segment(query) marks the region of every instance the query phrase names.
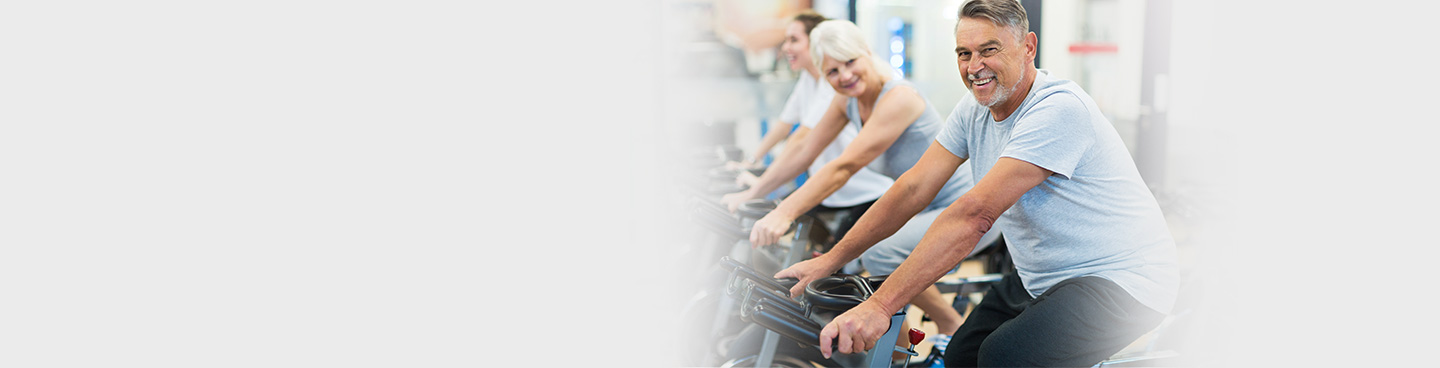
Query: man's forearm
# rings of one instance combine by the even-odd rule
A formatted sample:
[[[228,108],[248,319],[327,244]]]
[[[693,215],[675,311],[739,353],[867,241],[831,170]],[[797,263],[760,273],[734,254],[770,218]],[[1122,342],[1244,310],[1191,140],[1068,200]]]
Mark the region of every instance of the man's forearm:
[[[885,283],[870,300],[881,305],[886,310],[895,311],[909,303],[916,296],[942,277],[968,256],[988,229],[990,222],[980,219],[961,215],[961,210],[946,209],[931,225],[916,248],[889,277]]]

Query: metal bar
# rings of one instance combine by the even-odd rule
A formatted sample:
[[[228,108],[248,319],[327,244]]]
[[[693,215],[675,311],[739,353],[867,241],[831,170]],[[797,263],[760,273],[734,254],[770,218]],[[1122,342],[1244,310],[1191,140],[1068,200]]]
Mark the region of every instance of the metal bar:
[[[772,330],[767,330],[759,353],[755,367],[768,367],[772,366],[775,354],[779,341],[779,334]]]
[[[809,216],[803,216],[796,221],[794,234],[789,251],[784,262],[784,268],[797,263],[802,259],[804,250],[808,249],[809,231],[813,221]]]
[[[1136,356],[1130,356],[1108,359],[1097,364],[1095,367],[1101,367],[1142,361],[1162,359],[1178,357],[1180,354],[1176,352],[1168,350],[1162,350],[1164,351],[1151,352]]]
[[[785,309],[793,313],[798,316],[807,316],[804,305],[791,299],[787,293],[782,293],[762,288],[752,288],[750,297],[763,298],[772,302],[775,307]],[[761,295],[754,295],[758,293]]]

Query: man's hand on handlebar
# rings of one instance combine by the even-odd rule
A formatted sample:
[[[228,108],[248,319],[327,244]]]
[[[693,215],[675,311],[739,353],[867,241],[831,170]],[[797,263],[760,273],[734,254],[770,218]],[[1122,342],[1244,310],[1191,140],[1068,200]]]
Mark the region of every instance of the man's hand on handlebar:
[[[838,316],[824,327],[819,337],[820,351],[825,358],[831,358],[832,350],[842,353],[857,353],[867,351],[875,348],[875,344],[890,327],[890,317],[893,313],[884,312],[879,304],[871,301],[866,301]]]
[[[831,265],[828,258],[824,255],[820,257],[800,262],[780,271],[774,275],[774,278],[791,278],[798,279],[798,283],[790,289],[790,297],[799,297],[804,291],[805,287],[816,280],[833,274],[840,267]]]

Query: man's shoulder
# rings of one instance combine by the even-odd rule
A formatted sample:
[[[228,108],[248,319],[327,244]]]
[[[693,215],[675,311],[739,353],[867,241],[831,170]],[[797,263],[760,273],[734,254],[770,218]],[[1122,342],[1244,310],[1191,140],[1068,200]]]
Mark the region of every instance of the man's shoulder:
[[[1053,77],[1037,78],[1036,84],[1032,90],[1033,96],[1017,111],[1015,127],[1027,130],[1038,129],[1060,134],[1074,135],[1092,131],[1096,124],[1108,124],[1090,97],[1073,81]]]
[[[1068,103],[1079,102],[1083,104],[1089,95],[1077,84],[1073,81],[1056,77],[1043,70],[1035,80],[1036,85],[1032,89],[1033,96],[1031,104]]]
[[[1046,116],[1052,116],[1056,114],[1078,117],[1088,115],[1094,112],[1093,102],[1085,91],[1072,81],[1051,77],[1037,78],[1036,83],[1031,92],[1033,94],[1021,108],[1022,112],[1017,115],[1023,119],[1039,111],[1047,111]]]

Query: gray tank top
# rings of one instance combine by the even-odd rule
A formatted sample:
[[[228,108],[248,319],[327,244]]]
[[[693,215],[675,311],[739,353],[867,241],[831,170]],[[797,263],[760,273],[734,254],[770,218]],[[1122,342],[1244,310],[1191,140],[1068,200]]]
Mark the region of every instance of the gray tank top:
[[[926,104],[923,113],[905,129],[897,139],[885,152],[870,163],[867,167],[895,180],[916,164],[940,132],[943,120],[935,111],[929,102],[921,95]],[[968,159],[953,174],[926,210],[943,208],[956,200],[974,185]],[[850,97],[846,107],[846,113],[851,123],[863,131],[863,124],[860,120],[857,98]],[[911,83],[899,78],[894,78],[884,84],[877,101],[896,86],[908,86],[913,90],[918,91]]]

